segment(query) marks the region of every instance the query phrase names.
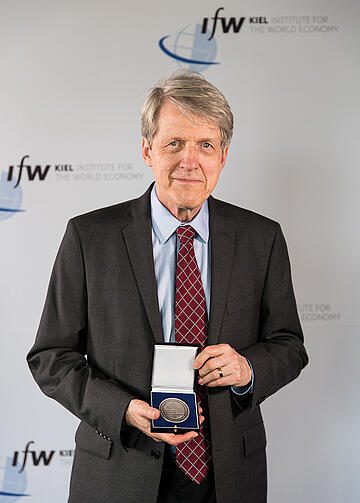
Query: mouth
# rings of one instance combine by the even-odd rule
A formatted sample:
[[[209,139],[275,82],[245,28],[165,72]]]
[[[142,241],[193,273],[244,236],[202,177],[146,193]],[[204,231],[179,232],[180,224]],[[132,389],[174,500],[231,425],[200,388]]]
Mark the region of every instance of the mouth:
[[[180,178],[173,178],[174,181],[185,184],[194,184],[203,183],[203,181],[198,179]]]

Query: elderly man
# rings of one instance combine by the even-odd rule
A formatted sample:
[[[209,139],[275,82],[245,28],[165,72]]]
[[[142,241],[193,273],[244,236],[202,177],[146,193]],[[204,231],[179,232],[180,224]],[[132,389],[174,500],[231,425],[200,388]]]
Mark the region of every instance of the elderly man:
[[[36,340],[28,356],[28,362],[35,379],[44,393],[58,401],[81,420],[76,435],[76,448],[71,480],[69,502],[171,503],[176,502],[260,503],[266,501],[266,483],[265,432],[259,405],[266,398],[297,377],[307,362],[292,286],[288,255],[280,226],[272,220],[213,198],[211,194],[225,165],[233,127],[233,117],[225,96],[199,74],[181,71],[153,88],[146,99],[142,113],[143,159],[153,169],[155,183],[139,198],[70,219],[56,259]],[[159,410],[150,406],[153,346],[157,342],[199,343],[202,349],[193,363],[199,374],[196,390],[199,398],[200,430],[179,434],[150,432],[150,422],[159,418]]]

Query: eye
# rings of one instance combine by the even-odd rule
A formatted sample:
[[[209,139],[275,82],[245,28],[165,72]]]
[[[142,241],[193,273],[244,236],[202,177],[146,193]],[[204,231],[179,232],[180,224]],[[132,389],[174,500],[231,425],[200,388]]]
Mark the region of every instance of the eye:
[[[175,141],[170,142],[170,145],[174,147],[178,146],[178,141],[173,140]]]
[[[203,142],[202,146],[207,149],[212,146],[211,145],[209,142],[208,142]]]

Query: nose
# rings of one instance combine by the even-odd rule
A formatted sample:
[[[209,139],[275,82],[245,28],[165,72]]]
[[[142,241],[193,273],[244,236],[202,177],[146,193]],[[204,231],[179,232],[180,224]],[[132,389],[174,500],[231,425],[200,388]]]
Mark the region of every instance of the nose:
[[[179,165],[181,168],[186,169],[197,169],[199,166],[199,153],[196,145],[188,144],[186,144],[182,150],[181,155],[181,159]]]

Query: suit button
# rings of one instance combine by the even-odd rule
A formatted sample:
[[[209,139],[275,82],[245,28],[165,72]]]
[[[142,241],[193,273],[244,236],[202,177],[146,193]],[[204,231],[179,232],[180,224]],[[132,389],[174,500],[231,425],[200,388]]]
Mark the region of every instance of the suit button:
[[[152,449],[151,455],[153,458],[158,459],[160,458],[161,454],[159,451],[154,449],[153,451]]]

